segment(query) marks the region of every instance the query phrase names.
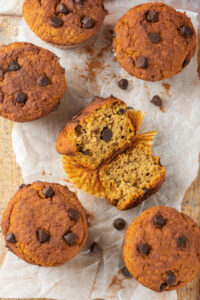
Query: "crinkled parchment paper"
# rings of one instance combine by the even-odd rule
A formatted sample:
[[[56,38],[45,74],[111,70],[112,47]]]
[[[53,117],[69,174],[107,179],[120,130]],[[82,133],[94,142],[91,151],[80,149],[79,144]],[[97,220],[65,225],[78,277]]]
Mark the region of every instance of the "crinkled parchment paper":
[[[198,154],[200,147],[200,124],[199,120],[200,112],[200,86],[196,70],[197,68],[196,55],[192,60],[189,66],[176,76],[168,80],[153,83],[140,80],[131,76],[119,66],[111,50],[111,30],[119,17],[138,1],[119,0],[114,2],[110,0],[105,2],[110,14],[106,17],[102,32],[80,47],[69,50],[62,50],[49,45],[42,41],[30,31],[23,19],[21,19],[17,41],[29,41],[52,51],[60,57],[61,65],[65,67],[68,87],[59,107],[55,112],[39,120],[27,123],[14,125],[13,136],[13,145],[17,160],[22,169],[24,182],[29,183],[38,180],[67,184],[69,188],[76,192],[81,202],[92,215],[88,241],[83,250],[71,261],[63,266],[54,268],[44,268],[27,264],[9,252],[0,270],[0,297],[41,297],[78,300],[97,299],[95,298],[122,300],[146,300],[150,299],[159,300],[172,300],[177,299],[176,292],[159,294],[145,288],[133,279],[125,279],[119,271],[123,264],[121,251],[124,232],[120,232],[113,229],[112,223],[115,218],[120,216],[126,219],[128,225],[143,210],[156,205],[168,205],[180,209],[180,205],[186,190],[196,176],[198,165]],[[147,113],[140,131],[158,130],[158,134],[153,147],[154,153],[161,156],[161,162],[166,167],[167,175],[166,181],[158,192],[139,206],[128,211],[120,212],[109,204],[107,200],[96,198],[77,189],[69,183],[62,168],[60,155],[55,150],[57,134],[67,120],[75,114],[82,108],[96,95],[106,97],[111,94],[123,99],[128,105]],[[165,112],[161,111],[149,101],[155,94],[159,94],[163,98]],[[89,253],[89,247],[94,240],[98,242],[104,250],[102,255]],[[117,83],[120,78],[127,78],[129,82],[128,92],[118,89]],[[197,28],[196,14],[188,12],[195,26]]]

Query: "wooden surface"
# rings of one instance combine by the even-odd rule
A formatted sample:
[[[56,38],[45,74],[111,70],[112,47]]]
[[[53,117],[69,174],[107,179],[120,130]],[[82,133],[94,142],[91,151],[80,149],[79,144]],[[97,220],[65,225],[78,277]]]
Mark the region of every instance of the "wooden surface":
[[[13,123],[0,117],[0,196],[0,218],[5,207],[9,199],[16,191],[18,187],[23,181],[21,171],[15,160],[15,156],[13,150],[11,136]],[[182,202],[182,211],[192,217],[200,227],[200,168],[196,178],[188,190],[186,191],[185,196]],[[20,17],[8,16],[0,17],[0,44],[7,44],[13,41],[13,36],[20,21]],[[178,300],[200,300],[200,274],[190,283],[184,288],[177,290]],[[172,0],[170,4],[174,4],[178,8],[195,10],[200,9],[200,0],[192,0],[194,1],[186,0]],[[0,265],[2,263],[6,253],[1,232],[0,230]],[[200,54],[198,55],[199,67],[199,75],[200,73]]]

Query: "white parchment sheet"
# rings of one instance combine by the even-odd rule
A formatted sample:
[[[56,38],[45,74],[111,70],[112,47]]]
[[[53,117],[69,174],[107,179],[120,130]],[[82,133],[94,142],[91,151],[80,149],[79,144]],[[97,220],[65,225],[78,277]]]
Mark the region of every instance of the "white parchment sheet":
[[[156,205],[168,205],[179,209],[185,192],[197,174],[198,164],[198,155],[200,147],[200,86],[197,74],[197,57],[195,56],[187,68],[173,78],[159,82],[146,82],[130,76],[127,72],[120,67],[111,50],[111,35],[110,31],[120,16],[139,1],[120,0],[116,1],[107,0],[106,7],[110,13],[106,18],[101,32],[83,45],[70,50],[62,50],[49,45],[41,40],[31,32],[22,18],[19,22],[18,35],[14,40],[31,42],[52,51],[61,58],[60,63],[65,68],[68,87],[59,107],[55,112],[39,120],[27,123],[14,125],[13,136],[13,145],[17,161],[22,169],[24,182],[29,183],[39,180],[66,184],[75,192],[86,209],[90,211],[93,216],[89,233],[89,238],[83,250],[72,260],[63,266],[54,268],[47,268],[29,265],[9,252],[0,270],[0,297],[38,297],[42,297],[72,300],[104,299],[125,300],[173,300],[177,299],[176,291],[160,294],[156,293],[145,288],[133,279],[125,279],[119,271],[123,264],[121,250],[124,232],[116,231],[111,224],[115,218],[121,216],[129,223],[143,210]],[[69,183],[62,168],[60,155],[55,150],[57,134],[69,118],[75,114],[82,108],[96,95],[106,97],[112,94],[125,101],[127,105],[146,112],[141,131],[157,130],[158,134],[155,140],[153,150],[156,155],[160,155],[162,164],[166,167],[167,177],[165,182],[160,190],[148,200],[137,207],[128,211],[120,212],[109,204],[107,200],[96,198],[79,190]],[[149,101],[156,94],[160,95],[163,100],[165,112],[162,112]],[[91,254],[88,249],[93,241],[98,242],[103,249],[103,255]],[[120,78],[127,78],[129,82],[129,87],[126,92],[118,88],[117,83]],[[196,14],[187,12],[196,28],[197,28]],[[9,3],[5,2],[3,12],[10,11]],[[11,0],[10,5],[14,5]]]

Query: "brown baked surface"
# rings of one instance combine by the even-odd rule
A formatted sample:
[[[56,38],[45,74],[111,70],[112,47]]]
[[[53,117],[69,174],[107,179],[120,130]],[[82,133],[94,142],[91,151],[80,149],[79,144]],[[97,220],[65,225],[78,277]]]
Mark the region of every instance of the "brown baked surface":
[[[2,232],[5,237],[9,234],[13,233],[17,243],[6,241],[6,246],[16,255],[29,263],[45,266],[55,266],[64,264],[76,255],[84,244],[87,238],[88,232],[88,225],[85,211],[75,194],[68,190],[68,188],[55,183],[39,182],[39,181],[29,185],[27,185],[18,191],[11,199],[3,215],[1,224],[2,228]],[[47,241],[40,243],[37,236],[39,230],[45,230],[50,236]],[[70,232],[76,236],[74,245],[69,246],[64,239],[63,236]],[[69,216],[69,209],[73,208],[79,212],[79,218],[76,220],[72,220]],[[46,198],[45,197],[42,192],[44,188],[49,186],[53,189],[54,195]]]
[[[196,46],[196,34],[190,19],[185,13],[178,12],[173,8],[162,3],[147,3],[132,8],[118,21],[115,27],[116,36],[113,42],[113,46],[115,50],[118,61],[130,74],[144,80],[152,81],[156,81],[172,77],[179,72],[188,64],[195,52]],[[180,28],[183,26],[189,26],[192,31],[187,38],[180,33]],[[152,37],[154,42],[150,41],[149,34],[158,33],[161,41],[158,41],[158,37]],[[143,58],[138,61],[139,56]],[[147,21],[147,15],[149,21]]]
[[[123,255],[126,266],[135,279],[145,286],[158,292],[171,290],[180,288],[189,282],[197,275],[200,270],[200,230],[190,217],[182,213],[180,213],[174,208],[162,206],[156,206],[145,211],[130,224],[125,234],[123,249]],[[156,218],[160,222],[155,222]],[[159,215],[162,217],[155,217]]]
[[[100,31],[106,12],[104,9],[102,0],[86,0],[80,1],[84,4],[76,4],[74,0],[64,0],[60,1],[54,0],[25,0],[23,6],[23,15],[27,23],[33,32],[41,38],[47,42],[58,45],[70,46],[78,44],[88,39],[95,34]],[[83,28],[82,21],[83,17],[87,17],[92,18],[94,25],[90,28]],[[56,28],[50,24],[50,20],[52,16],[57,16],[62,24]],[[69,12],[66,14],[62,13],[58,13],[58,5],[63,4]]]
[[[58,57],[48,50],[41,48],[29,43],[18,42],[0,47],[0,115],[8,119],[18,122],[24,122],[34,120],[44,116],[55,110],[59,103],[61,97],[63,96],[66,89],[65,70],[60,66]],[[16,96],[21,93],[27,97],[26,101],[20,103],[16,101]],[[38,81],[44,79],[48,81],[47,83],[38,83]],[[13,63],[18,65],[13,69]]]

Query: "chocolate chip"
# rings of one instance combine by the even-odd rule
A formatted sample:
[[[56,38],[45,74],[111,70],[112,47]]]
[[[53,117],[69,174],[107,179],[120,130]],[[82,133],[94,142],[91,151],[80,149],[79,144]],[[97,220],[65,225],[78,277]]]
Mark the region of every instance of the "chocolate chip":
[[[160,287],[160,291],[166,290],[164,289],[168,286],[167,285],[164,281],[164,283],[162,283]]]
[[[122,273],[124,277],[129,278],[129,279],[133,277],[126,267],[125,265],[121,270]]]
[[[87,156],[91,154],[89,150],[85,150],[85,151],[81,149],[78,151],[82,153],[82,154]]]
[[[160,107],[162,106],[162,102],[161,98],[157,95],[153,96],[153,97],[151,101],[151,103],[152,103],[157,106]]]
[[[162,228],[166,223],[166,221],[161,214],[156,214],[153,218],[152,222],[153,224],[154,225],[155,225],[160,228]]]
[[[166,284],[170,286],[171,286],[175,285],[177,279],[173,272],[172,271],[168,271],[167,273],[166,280]]]
[[[102,130],[101,135],[101,139],[107,142],[110,141],[113,135],[112,131],[106,127]]]
[[[151,248],[152,247],[147,244],[138,244],[138,250],[140,253],[140,254],[144,256],[144,255],[148,255],[151,249]]]
[[[8,71],[16,71],[20,69],[21,68],[19,64],[15,61],[12,61],[8,67]]]
[[[130,106],[128,106],[127,109],[130,110],[134,110],[134,108]]]
[[[56,16],[51,16],[50,19],[50,25],[54,27],[54,28],[58,28],[62,26],[63,25],[63,21],[60,17]]]
[[[75,4],[83,5],[83,0],[74,0]]]
[[[68,215],[71,220],[76,221],[80,218],[80,213],[77,209],[71,208],[68,210]]]
[[[143,189],[145,193],[145,195],[150,196],[152,192],[152,190],[147,188],[143,188]]]
[[[6,240],[7,241],[11,243],[16,243],[16,239],[14,234],[12,233],[8,233],[10,234],[7,234],[5,238]]]
[[[125,226],[126,224],[125,220],[121,218],[118,218],[114,220],[113,224],[114,228],[118,230],[122,230]]]
[[[50,236],[50,235],[46,230],[40,229],[37,231],[37,237],[40,243],[43,243],[49,240]]]
[[[125,109],[121,108],[119,110],[119,114],[124,115],[126,111]]]
[[[21,184],[19,187],[19,189],[21,189],[26,186],[25,184]]]
[[[44,75],[40,76],[37,80],[37,84],[42,87],[45,87],[49,85],[50,83],[50,82],[49,78]]]
[[[190,62],[190,60],[186,58],[183,63],[182,66],[182,68],[185,68]]]
[[[60,13],[65,14],[65,15],[69,13],[70,12],[67,8],[63,3],[60,3],[57,8],[57,12]]]
[[[158,14],[155,10],[151,9],[153,10],[149,10],[146,14],[146,17],[147,21],[153,23],[154,22],[158,22]]]
[[[148,62],[146,58],[142,56],[139,56],[136,60],[136,67],[143,69],[147,68],[148,64]]]
[[[122,90],[126,90],[128,87],[128,80],[126,79],[123,79],[119,80],[118,84],[119,88],[124,89]]]
[[[4,74],[4,70],[0,67],[0,79],[3,79]]]
[[[69,246],[73,246],[75,244],[76,240],[76,238],[77,238],[75,234],[71,232],[67,232],[63,237],[63,238]]]
[[[94,253],[98,253],[102,251],[102,250],[98,243],[94,242],[94,244],[93,242],[90,248],[90,252]]]
[[[25,103],[27,100],[27,95],[25,93],[21,92],[19,92],[15,97],[15,101],[18,103]]]
[[[182,249],[186,248],[187,242],[187,237],[183,235],[178,236],[175,240],[177,245],[177,247]]]
[[[81,21],[82,24],[85,29],[89,29],[94,27],[95,23],[95,21],[90,17],[84,17]]]
[[[185,37],[189,37],[193,34],[193,30],[188,26],[183,26],[179,28],[179,30],[182,36]]]
[[[161,42],[161,38],[159,33],[155,32],[151,33],[148,35],[148,37],[151,43],[156,44],[156,43],[160,43]]]
[[[45,197],[46,198],[51,198],[54,194],[54,192],[51,186],[46,186],[48,187],[43,188],[42,193]]]

